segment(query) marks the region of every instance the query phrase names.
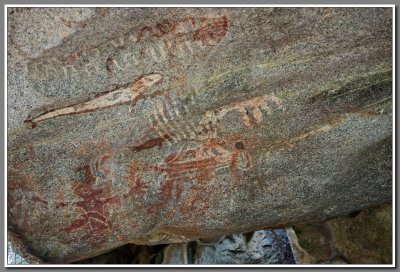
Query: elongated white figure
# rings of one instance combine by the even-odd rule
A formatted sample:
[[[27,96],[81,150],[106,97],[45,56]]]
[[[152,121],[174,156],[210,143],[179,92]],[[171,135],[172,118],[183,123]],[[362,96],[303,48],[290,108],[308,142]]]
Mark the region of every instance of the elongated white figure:
[[[96,97],[88,101],[65,107],[51,110],[43,113],[33,118],[29,116],[26,122],[30,122],[35,123],[61,116],[78,114],[88,112],[99,110],[135,101],[141,95],[148,89],[161,80],[162,76],[159,74],[151,74],[141,78],[127,86],[107,93]]]

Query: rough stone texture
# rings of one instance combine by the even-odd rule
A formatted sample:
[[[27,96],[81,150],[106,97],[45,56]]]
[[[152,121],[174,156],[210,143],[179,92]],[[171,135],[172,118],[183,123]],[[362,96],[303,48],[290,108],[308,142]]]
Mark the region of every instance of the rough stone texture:
[[[332,227],[335,240],[335,245],[337,249],[346,259],[348,263],[357,264],[392,264],[392,209],[391,205],[386,205],[381,207],[373,209],[367,209],[362,211],[358,214],[351,217],[342,217],[332,220]]]
[[[294,260],[285,230],[280,229],[269,231],[262,230],[245,234],[236,234],[223,237],[217,241],[212,243],[205,243],[198,241],[180,244],[170,244],[164,249],[163,264],[281,264],[294,263]]]
[[[289,238],[294,254],[297,263],[302,264],[327,263],[358,264],[392,264],[392,210],[391,205],[383,205],[383,206],[367,209],[344,216],[329,220],[319,224],[307,225],[301,225],[293,227],[294,232],[289,231]]]
[[[289,264],[294,263],[294,259],[286,232],[284,229],[279,229],[270,231],[263,230],[242,234],[227,235],[213,241],[198,240],[186,243],[152,246],[142,246],[130,244],[120,247],[105,254],[81,261],[76,263],[83,264],[166,264],[168,265],[173,264],[177,265],[184,264],[198,264],[202,265],[207,264]]]
[[[141,245],[127,244],[104,254],[83,260],[79,261],[73,264],[161,264],[163,259],[164,248],[168,245],[163,245],[149,246]]]
[[[310,264],[333,263],[337,263],[339,260],[342,263],[347,263],[335,248],[333,235],[330,221],[325,221],[325,222],[308,225],[298,225],[293,227],[293,233],[288,235],[290,240],[296,262],[299,264]]]
[[[299,264],[312,264],[316,263],[316,262],[315,258],[308,253],[299,243],[299,241],[298,237],[292,227],[290,227],[286,229],[289,242],[291,247],[292,253],[296,263]]]
[[[195,252],[193,263],[198,264],[294,264],[294,259],[290,247],[286,232],[285,230],[281,229],[269,231],[264,230],[243,234],[230,235],[221,238],[218,243],[206,244],[200,244]]]
[[[290,226],[300,222],[317,222],[391,200],[392,178],[392,51],[392,10],[388,8],[217,8],[175,9],[159,8],[101,9],[20,9],[8,10],[8,231],[26,252],[46,263],[68,263],[100,254],[127,243],[146,244],[175,243],[264,229]]]

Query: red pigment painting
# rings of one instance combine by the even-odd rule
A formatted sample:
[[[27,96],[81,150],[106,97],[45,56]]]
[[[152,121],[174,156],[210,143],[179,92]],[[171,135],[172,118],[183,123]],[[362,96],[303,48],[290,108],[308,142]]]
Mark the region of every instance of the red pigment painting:
[[[86,165],[80,170],[84,177],[84,182],[77,182],[73,187],[73,192],[83,200],[72,203],[75,206],[80,208],[81,212],[81,217],[73,221],[69,226],[63,230],[67,232],[71,232],[80,228],[85,227],[89,229],[90,231],[86,238],[90,236],[101,236],[111,230],[111,224],[109,220],[109,207],[112,205],[120,205],[120,198],[117,196],[113,196],[110,187],[95,188],[95,184],[96,178],[91,171],[90,166]]]
[[[148,191],[149,187],[148,181],[144,181],[144,175],[154,173],[154,178],[162,176],[163,178],[158,186],[157,190],[160,194],[159,199],[156,203],[147,209],[148,214],[154,214],[163,210],[171,200],[180,200],[184,189],[184,185],[188,184],[190,188],[187,205],[208,207],[207,203],[204,203],[204,195],[211,185],[210,182],[216,178],[216,170],[226,168],[233,177],[231,180],[235,181],[238,177],[239,165],[239,158],[244,159],[245,168],[250,168],[250,159],[247,153],[243,150],[237,150],[231,151],[227,149],[227,144],[223,141],[215,139],[211,139],[198,147],[171,154],[166,157],[163,164],[159,166],[143,164],[136,161],[132,163],[129,179],[131,183],[130,191],[124,197],[130,196],[139,198],[143,198]],[[155,144],[148,146],[156,146]]]

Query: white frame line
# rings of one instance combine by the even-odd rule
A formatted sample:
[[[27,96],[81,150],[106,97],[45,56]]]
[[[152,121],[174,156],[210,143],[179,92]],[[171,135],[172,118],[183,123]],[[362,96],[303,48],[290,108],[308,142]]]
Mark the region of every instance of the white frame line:
[[[93,265],[49,264],[33,265],[35,264],[25,265],[16,265],[8,264],[7,243],[7,151],[7,80],[7,71],[8,67],[7,62],[7,14],[7,9],[14,7],[35,7],[40,8],[49,7],[62,8],[85,7],[169,7],[179,7],[183,8],[188,7],[210,7],[214,8],[223,7],[230,7],[234,8],[243,7],[333,7],[392,7],[392,22],[393,26],[392,31],[392,45],[393,51],[392,58],[392,90],[393,94],[392,107],[392,113],[395,112],[395,101],[396,97],[395,86],[395,26],[396,19],[395,10],[396,4],[371,5],[365,4],[352,5],[334,4],[321,4],[317,5],[307,4],[300,5],[296,4],[288,4],[284,5],[278,4],[253,4],[255,5],[247,4],[231,4],[227,5],[219,4],[212,5],[208,4],[201,5],[197,4],[143,4],[104,4],[100,5],[96,4],[86,4],[82,5],[76,4],[63,4],[57,5],[53,4],[43,5],[38,4],[34,5],[16,4],[6,4],[4,7],[4,27],[5,25],[4,54],[5,65],[4,74],[4,88],[5,92],[4,103],[4,125],[5,137],[4,150],[5,154],[4,167],[4,210],[5,224],[4,241],[5,245],[4,256],[5,267],[25,268],[30,267],[73,267],[77,268],[100,267],[168,267],[250,267],[254,268],[265,267],[286,267],[290,268],[301,267],[311,267],[332,268],[337,267],[364,268],[368,267],[391,268],[396,266],[395,229],[395,218],[396,214],[395,197],[395,157],[393,153],[392,169],[393,173],[392,182],[392,210],[393,214],[392,219],[392,235],[393,239],[392,244],[393,248],[392,255],[393,264],[373,265],[354,265],[350,264],[342,265],[305,265],[301,264],[287,265],[149,265]],[[392,138],[393,150],[395,153],[395,114],[393,114],[393,131]]]

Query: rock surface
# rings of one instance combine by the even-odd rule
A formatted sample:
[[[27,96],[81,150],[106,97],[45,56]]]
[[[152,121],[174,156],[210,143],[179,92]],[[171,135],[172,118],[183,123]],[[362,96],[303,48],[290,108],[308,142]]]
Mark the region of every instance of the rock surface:
[[[342,216],[322,223],[310,225],[299,225],[292,228],[296,231],[289,230],[289,239],[294,252],[294,256],[297,263],[302,264],[329,263],[340,264],[392,264],[392,212],[391,205],[387,204],[379,207],[375,207],[356,212],[346,216]]]
[[[218,241],[211,243],[204,243],[200,241],[196,241],[188,243],[178,244],[170,244],[164,249],[163,264],[283,264],[294,263],[294,259],[290,247],[286,232],[285,230],[280,229],[269,231],[262,230],[244,234],[236,234],[222,237]]]
[[[264,230],[243,234],[238,234],[222,237],[217,243],[205,244],[200,244],[195,252],[193,264],[291,264],[295,263],[285,229],[278,229],[276,230],[268,231]]]
[[[108,264],[112,263],[117,264],[174,264],[178,265],[183,264],[283,264],[289,264],[294,263],[294,259],[285,229],[279,229],[270,231],[264,230],[241,234],[228,235],[212,241],[197,240],[192,242],[153,246],[142,246],[129,244],[102,255],[78,262],[80,264]]]
[[[392,8],[172,8],[30,9],[8,9],[8,203],[8,231],[26,253],[48,263],[69,263],[100,254],[127,243],[148,245],[183,242],[257,230],[290,226],[300,222],[317,222],[391,200],[392,182]]]
[[[332,220],[332,228],[335,239],[335,248],[344,256],[348,263],[355,264],[392,264],[392,258],[393,246],[392,239],[392,209],[391,205],[386,205],[382,207],[367,209],[348,217],[342,217]]]

